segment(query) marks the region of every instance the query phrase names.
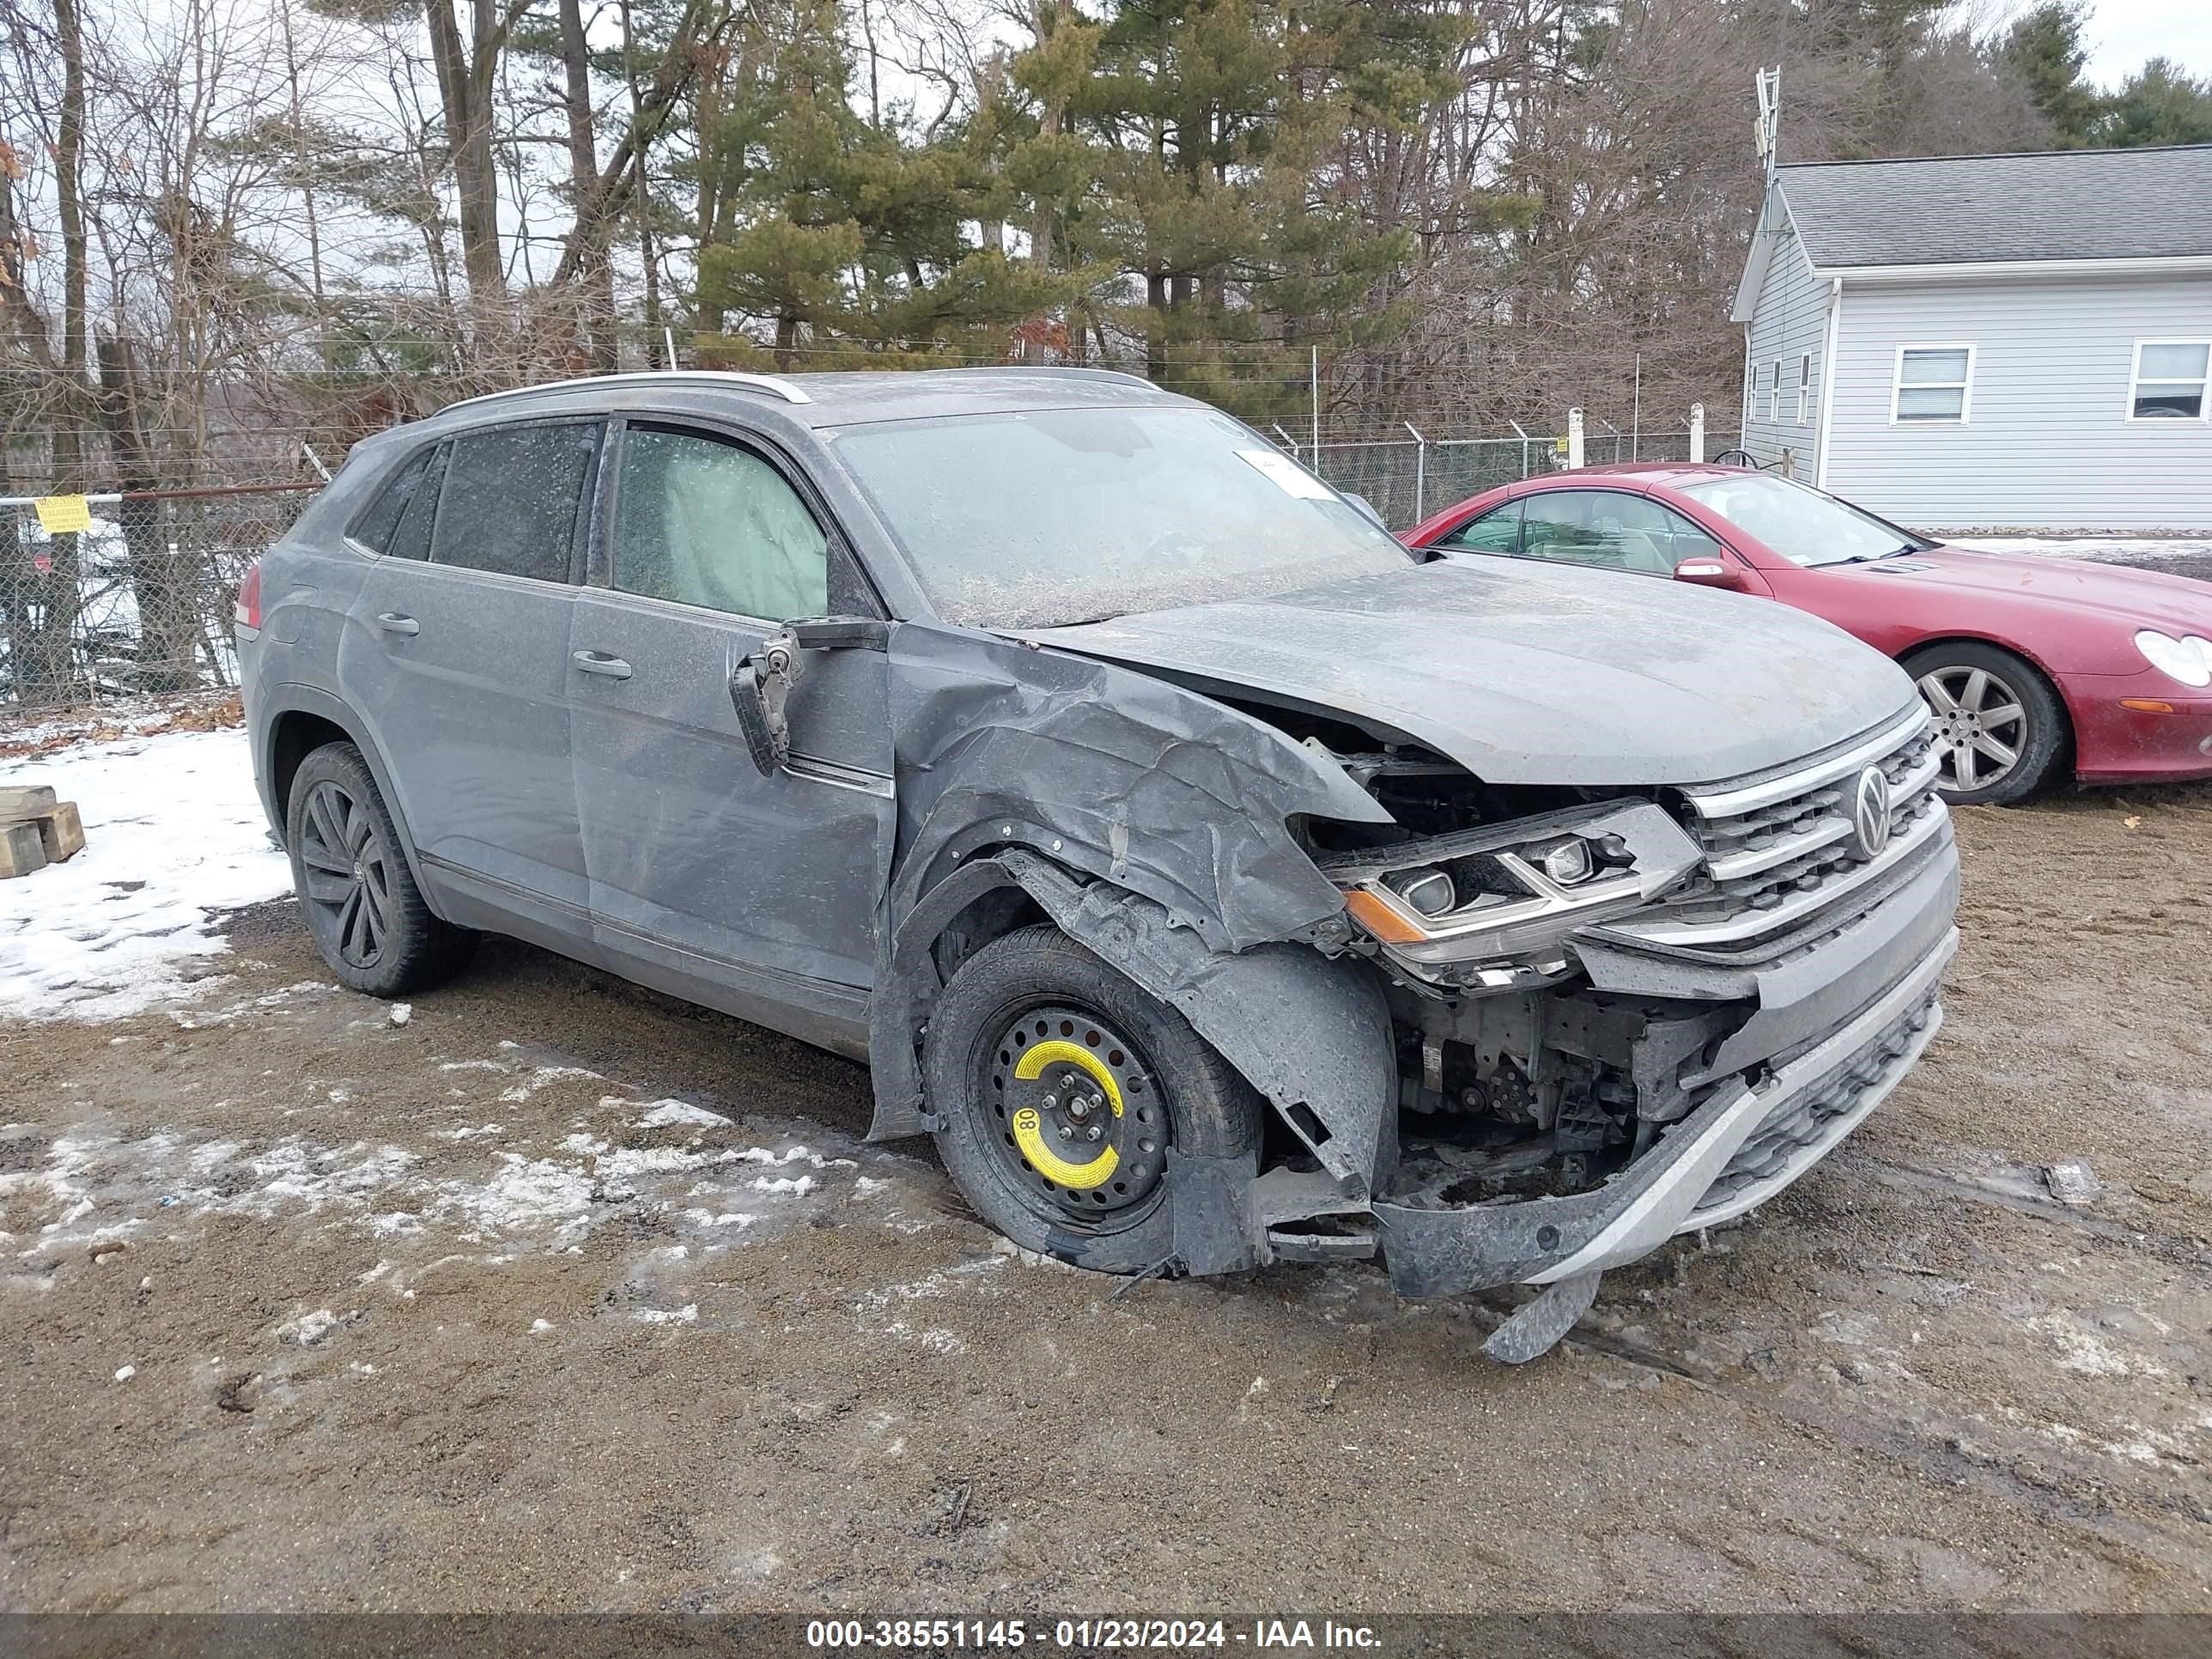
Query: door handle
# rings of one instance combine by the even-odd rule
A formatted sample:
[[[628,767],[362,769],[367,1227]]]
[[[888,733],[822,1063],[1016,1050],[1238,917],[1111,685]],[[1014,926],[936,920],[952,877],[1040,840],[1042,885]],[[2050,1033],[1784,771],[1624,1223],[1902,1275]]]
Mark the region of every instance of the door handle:
[[[398,613],[381,613],[377,617],[378,625],[385,631],[399,635],[409,636],[419,635],[421,624],[413,617]]]
[[[629,678],[632,672],[631,665],[626,661],[606,653],[592,651],[577,651],[572,654],[572,659],[577,668],[583,672],[619,680]]]

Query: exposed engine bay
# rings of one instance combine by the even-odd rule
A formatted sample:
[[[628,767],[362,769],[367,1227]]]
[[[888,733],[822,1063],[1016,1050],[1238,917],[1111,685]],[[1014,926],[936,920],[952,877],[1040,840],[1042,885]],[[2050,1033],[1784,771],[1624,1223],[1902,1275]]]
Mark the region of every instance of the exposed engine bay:
[[[1406,744],[1330,754],[1400,826],[1309,825],[1308,840],[1320,868],[1346,890],[1347,911],[1360,925],[1349,948],[1373,957],[1387,971],[1399,1073],[1399,1163],[1395,1189],[1428,1189],[1455,1204],[1585,1191],[1647,1150],[1662,1126],[1682,1119],[1702,1093],[1682,1085],[1683,1066],[1748,1018],[1749,1007],[1723,1006],[1688,1014],[1679,1003],[1596,992],[1589,986],[1569,934],[1576,929],[1711,890],[1698,842],[1646,791],[1639,794],[1488,786],[1452,762]]]

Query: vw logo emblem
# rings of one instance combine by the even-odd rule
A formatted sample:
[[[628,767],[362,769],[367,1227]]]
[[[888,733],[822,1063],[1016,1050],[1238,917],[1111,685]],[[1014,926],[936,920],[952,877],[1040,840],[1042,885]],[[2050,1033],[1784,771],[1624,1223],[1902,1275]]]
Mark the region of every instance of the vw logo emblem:
[[[1852,821],[1857,843],[1863,856],[1871,860],[1883,850],[1891,836],[1891,799],[1889,781],[1880,766],[1869,765],[1860,775],[1855,793]]]

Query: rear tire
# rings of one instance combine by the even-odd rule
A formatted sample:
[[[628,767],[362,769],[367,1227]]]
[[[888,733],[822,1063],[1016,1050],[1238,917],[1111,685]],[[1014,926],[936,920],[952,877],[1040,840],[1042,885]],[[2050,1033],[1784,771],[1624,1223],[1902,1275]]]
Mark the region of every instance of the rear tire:
[[[1260,1141],[1263,1115],[1259,1094],[1182,1017],[1056,928],[1044,924],[997,939],[961,964],[931,1014],[922,1061],[930,1108],[942,1121],[935,1139],[946,1167],[978,1215],[1018,1245],[1096,1271],[1127,1275],[1156,1267],[1174,1254],[1170,1146],[1184,1153],[1227,1158],[1249,1154]]]
[[[292,781],[287,813],[287,838],[295,887],[319,951],[338,981],[367,995],[389,997],[428,988],[457,973],[473,952],[477,935],[447,923],[431,913],[409,868],[396,825],[359,750],[351,743],[332,743],[314,750],[302,760]]]
[[[1934,716],[1937,749],[1944,762],[1937,789],[1952,805],[2002,805],[2023,800],[2047,782],[2066,750],[2071,730],[2063,703],[2039,670],[2012,652],[1979,642],[1957,641],[1927,647],[1901,659]]]

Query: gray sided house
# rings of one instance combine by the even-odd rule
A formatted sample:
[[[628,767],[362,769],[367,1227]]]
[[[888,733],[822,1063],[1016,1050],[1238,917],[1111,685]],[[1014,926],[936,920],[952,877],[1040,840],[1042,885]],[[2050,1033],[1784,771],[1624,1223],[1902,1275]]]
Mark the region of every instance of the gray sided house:
[[[1744,447],[1759,459],[1917,530],[2204,530],[2212,521],[2212,145],[1778,167],[1730,317],[1746,331]]]

